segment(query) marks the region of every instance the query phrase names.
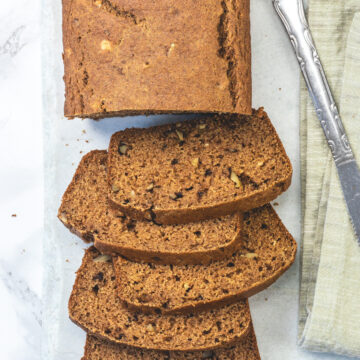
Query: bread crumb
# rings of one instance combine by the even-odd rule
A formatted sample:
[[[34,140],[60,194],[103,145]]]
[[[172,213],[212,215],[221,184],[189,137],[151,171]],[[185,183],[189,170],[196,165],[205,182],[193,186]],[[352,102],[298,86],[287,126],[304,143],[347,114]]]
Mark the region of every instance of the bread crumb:
[[[273,204],[274,206],[278,206],[280,204],[278,202],[274,202]]]
[[[65,146],[69,146],[69,144],[65,144]]]
[[[64,260],[68,263],[70,262],[68,259]]]
[[[83,134],[86,134],[86,130],[84,128],[82,131]]]
[[[82,151],[78,152],[81,154],[84,152]]]
[[[13,214],[10,216],[14,217],[17,217],[17,214]]]

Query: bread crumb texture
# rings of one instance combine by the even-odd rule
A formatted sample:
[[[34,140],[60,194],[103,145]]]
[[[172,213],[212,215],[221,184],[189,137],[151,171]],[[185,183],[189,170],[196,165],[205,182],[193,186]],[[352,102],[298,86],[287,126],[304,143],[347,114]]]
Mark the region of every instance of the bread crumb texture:
[[[71,319],[90,334],[118,343],[147,349],[191,351],[196,350],[210,350],[234,343],[247,334],[250,328],[251,318],[248,304],[246,300],[235,304],[204,312],[191,313],[184,315],[165,315],[159,314],[147,315],[140,312],[133,312],[124,307],[120,299],[117,295],[117,285],[111,259],[105,258],[92,246],[86,252],[81,266],[77,273],[76,279],[69,302],[69,314]]]
[[[115,271],[119,281],[118,294],[126,302],[134,308],[149,311],[153,310],[165,313],[179,311],[188,311],[203,307],[211,308],[223,303],[232,303],[241,298],[246,298],[264,289],[272,283],[291,266],[295,259],[297,244],[293,238],[286,229],[270,204],[244,214],[244,230],[242,235],[240,249],[229,257],[221,261],[213,261],[208,266],[192,265],[174,266],[136,263],[120,258],[114,260]]]
[[[104,253],[113,254],[120,254],[130,259],[159,263],[178,264],[183,263],[204,264],[216,259],[223,259],[233,253],[240,246],[243,223],[242,214],[238,213],[220,218],[207,220],[183,225],[157,225],[151,220],[138,221],[129,219],[122,214],[112,211],[107,202],[108,188],[106,176],[107,152],[95,150],[85,155],[82,159],[71,182],[63,196],[61,205],[58,212],[59,219],[70,229],[85,240],[90,242],[95,240],[96,247]],[[148,186],[147,191],[153,191],[153,186]]]
[[[143,129],[133,128],[118,132],[112,136],[109,147],[108,164],[108,179],[110,187],[109,198],[114,205],[132,218],[148,218],[160,223],[183,223],[228,215],[236,211],[246,211],[263,205],[274,199],[291,185],[292,167],[279,138],[266,113],[260,108],[252,116],[230,115],[220,115]],[[151,191],[147,190],[151,184]]]
[[[162,352],[150,350],[139,349],[127,346],[115,344],[104,340],[100,340],[92,336],[87,336],[84,356],[82,360],[140,360],[199,360],[214,359],[221,360],[260,360],[260,356],[257,345],[256,336],[252,324],[251,325],[248,334],[241,340],[235,344],[221,349],[212,350],[208,350],[200,352],[178,352],[170,351]]]

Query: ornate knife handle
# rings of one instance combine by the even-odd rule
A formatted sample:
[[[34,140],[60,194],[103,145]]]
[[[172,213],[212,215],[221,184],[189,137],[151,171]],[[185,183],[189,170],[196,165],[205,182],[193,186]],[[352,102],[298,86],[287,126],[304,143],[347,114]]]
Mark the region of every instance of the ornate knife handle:
[[[295,51],[296,56],[302,71],[319,120],[323,129],[336,164],[337,166],[346,162],[354,160],[354,157],[334,100],[316,49],[312,37],[305,15],[303,4],[303,0],[273,0],[273,4],[287,31]]]

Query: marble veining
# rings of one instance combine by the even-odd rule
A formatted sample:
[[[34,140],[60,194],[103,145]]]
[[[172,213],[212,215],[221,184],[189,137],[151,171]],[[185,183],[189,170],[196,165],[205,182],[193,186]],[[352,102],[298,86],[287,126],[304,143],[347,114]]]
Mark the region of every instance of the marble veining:
[[[43,180],[42,161],[41,87],[40,6],[41,0],[15,0],[10,2],[2,1],[0,8],[0,177],[0,214],[1,236],[0,269],[0,360],[40,360],[40,352],[42,328],[42,314],[41,291],[42,273],[41,256],[43,229],[43,208],[42,185]]]
[[[17,28],[13,31],[9,37],[1,47],[0,45],[0,56],[3,55],[8,54],[13,57],[17,55],[20,50],[26,45],[22,41],[21,36],[26,27],[26,26],[22,25]]]
[[[11,270],[12,266],[8,266],[3,259],[0,259],[0,278],[10,294],[15,297],[22,302],[23,308],[36,322],[40,327],[42,323],[42,304],[40,299],[38,295],[31,289],[26,281],[15,274]]]

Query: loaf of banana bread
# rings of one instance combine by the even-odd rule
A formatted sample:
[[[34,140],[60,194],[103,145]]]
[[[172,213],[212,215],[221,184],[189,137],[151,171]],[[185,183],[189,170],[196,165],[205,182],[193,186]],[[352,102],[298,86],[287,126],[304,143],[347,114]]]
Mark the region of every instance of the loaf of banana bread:
[[[142,114],[198,112],[207,113],[214,112],[251,114],[251,60],[249,0],[210,0],[204,1],[178,0],[63,0],[63,37],[65,76],[65,116],[69,118],[78,117],[87,117],[96,118]]]

